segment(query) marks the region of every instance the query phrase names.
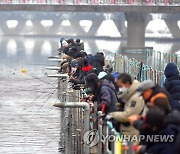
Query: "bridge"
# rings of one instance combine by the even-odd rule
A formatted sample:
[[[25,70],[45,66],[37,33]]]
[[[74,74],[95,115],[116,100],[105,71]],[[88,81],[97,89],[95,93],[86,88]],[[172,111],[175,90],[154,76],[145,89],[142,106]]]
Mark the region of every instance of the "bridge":
[[[69,1],[53,0],[28,0],[24,1],[18,0],[4,0],[6,1],[0,3],[0,11],[48,11],[69,12],[119,12],[134,12],[155,13],[179,13],[180,11],[180,2],[173,3],[169,3],[173,1],[167,0],[137,0],[115,0],[103,1],[95,0],[91,1],[87,0],[88,1],[77,0],[73,1],[67,0]]]
[[[60,35],[76,36],[83,37],[83,36],[90,37],[100,37],[97,33],[101,26],[104,21],[110,20],[114,23],[115,27],[120,35],[118,37],[128,40],[126,46],[133,48],[145,47],[145,40],[148,32],[151,34],[151,30],[147,29],[148,25],[155,20],[158,20],[165,24],[166,29],[160,31],[162,34],[166,34],[170,36],[169,38],[175,39],[179,39],[180,33],[179,25],[180,17],[180,6],[178,1],[160,0],[145,0],[147,1],[139,0],[118,0],[100,1],[96,0],[92,1],[83,1],[77,0],[73,1],[47,0],[4,0],[0,5],[1,16],[0,17],[1,22],[0,29],[0,34],[5,35],[53,35],[57,36]],[[8,21],[11,25],[11,21],[17,22],[16,26],[12,28],[12,26],[8,27]],[[88,21],[90,24],[89,28],[81,24],[84,21]],[[44,26],[42,22],[50,21],[51,22],[50,26]],[[68,22],[68,25],[64,25],[63,22]]]

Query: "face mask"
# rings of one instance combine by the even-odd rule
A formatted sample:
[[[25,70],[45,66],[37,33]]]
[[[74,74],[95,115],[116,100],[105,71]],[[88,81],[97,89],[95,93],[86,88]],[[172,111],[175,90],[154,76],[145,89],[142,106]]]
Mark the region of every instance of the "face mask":
[[[72,73],[75,73],[77,69],[76,67],[72,67],[71,69]]]
[[[128,90],[128,88],[124,87],[120,88],[119,89],[120,93],[122,93],[122,95],[126,94]]]

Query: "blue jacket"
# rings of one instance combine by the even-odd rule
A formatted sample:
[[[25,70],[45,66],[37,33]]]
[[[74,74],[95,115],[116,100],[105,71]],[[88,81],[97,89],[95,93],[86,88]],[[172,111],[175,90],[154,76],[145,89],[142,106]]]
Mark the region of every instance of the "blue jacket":
[[[147,142],[146,143],[146,148],[141,151],[141,153],[152,154],[179,154],[175,143],[176,143],[176,139],[178,132],[178,127],[170,124],[166,126],[165,125],[163,129],[159,131],[152,134],[147,134],[151,136],[151,135],[154,136],[154,141],[151,142],[148,138],[146,138]],[[156,141],[155,137],[155,135],[158,139]]]
[[[177,109],[180,110],[180,79],[179,72],[176,65],[173,63],[168,63],[165,69],[165,70],[164,74],[165,72],[166,79],[164,85],[168,92],[169,92],[170,96],[170,104],[173,109]]]
[[[180,122],[180,112],[174,110],[171,112],[167,114],[162,113],[164,112],[159,112],[158,108],[152,108],[154,109],[149,109],[149,110],[146,116],[147,117],[142,120],[139,120],[135,121],[134,126],[140,131],[141,135],[143,135],[146,137],[139,143],[146,146],[141,150],[140,154],[145,154],[143,153],[150,154],[179,154],[180,148],[179,149],[180,138],[177,138],[180,132],[179,128]],[[148,136],[150,136],[154,137],[154,141],[148,139]],[[158,128],[157,130],[153,130],[152,128],[156,128],[154,127]],[[158,140],[155,139],[157,136]],[[157,135],[156,137],[154,136]]]
[[[117,97],[116,94],[115,87],[111,81],[104,79],[101,82],[101,84],[97,94],[98,96],[96,97],[98,97],[97,101],[98,105],[98,110],[101,110],[101,106],[104,102],[106,105],[105,114],[107,114],[111,112],[115,112],[116,110]]]
[[[162,140],[158,140],[161,142],[151,142],[151,143],[147,145],[145,154],[179,154],[179,153],[176,147],[176,139],[178,132],[178,126],[172,124],[168,124],[166,125],[165,125],[163,129],[158,132],[157,132],[153,135],[159,135],[163,137],[168,137],[165,139],[161,138]]]

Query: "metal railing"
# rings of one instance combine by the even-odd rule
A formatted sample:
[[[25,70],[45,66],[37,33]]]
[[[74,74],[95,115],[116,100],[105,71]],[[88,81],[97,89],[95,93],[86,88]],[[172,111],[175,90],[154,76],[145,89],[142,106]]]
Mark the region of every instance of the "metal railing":
[[[50,77],[58,78],[58,97],[59,101],[54,104],[54,106],[60,108],[60,134],[59,151],[66,154],[89,154],[90,148],[88,145],[84,144],[82,139],[85,132],[89,130],[90,130],[90,105],[86,102],[80,102],[80,98],[82,98],[82,94],[81,90],[72,90],[69,82],[69,78],[68,74],[59,74],[58,72],[54,72],[56,73],[47,76]],[[49,57],[49,61],[57,62],[56,66],[49,66],[45,68],[54,71],[59,71],[58,69],[62,60],[60,57]]]
[[[116,4],[137,5],[180,5],[180,2],[177,0],[1,0],[0,3],[1,4],[91,4],[95,5],[102,4]]]
[[[152,50],[148,50],[146,51],[147,59],[146,64],[153,67],[155,69],[162,71],[164,71],[164,69],[168,62],[169,63],[175,63],[179,68],[180,66],[180,56],[179,54],[171,53],[166,53]]]
[[[176,53],[168,53],[157,51],[150,49],[124,49],[119,52],[123,55],[127,55],[129,59],[130,58],[133,59],[133,58],[139,61],[143,61],[144,64],[150,66],[154,69],[161,71],[164,71],[165,67],[169,62],[174,63],[179,67],[180,67],[180,54]]]
[[[109,153],[114,154],[131,154],[133,150],[132,143],[130,146],[126,140],[124,140],[120,133],[115,129],[111,120],[105,119],[102,117],[104,116],[100,110],[98,113],[97,124],[98,122],[98,130],[100,138],[106,139],[105,140],[98,142],[98,148],[97,153],[100,154],[105,154]],[[103,136],[104,134],[104,137],[100,137]]]
[[[115,71],[122,73],[123,72],[129,73],[134,79],[138,79],[140,81],[149,80],[149,79],[161,85],[163,85],[164,81],[165,81],[165,77],[163,71],[157,70],[150,66],[146,65],[141,62],[136,60],[133,58],[129,58],[126,56],[118,54],[115,54],[115,60],[114,67],[113,65]]]

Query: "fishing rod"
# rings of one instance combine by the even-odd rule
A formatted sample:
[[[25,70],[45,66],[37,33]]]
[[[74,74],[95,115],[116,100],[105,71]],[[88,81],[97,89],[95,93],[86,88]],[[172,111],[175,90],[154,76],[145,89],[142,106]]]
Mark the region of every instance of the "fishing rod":
[[[42,98],[40,100],[45,98],[45,97],[49,95],[49,93],[44,96],[42,97],[42,96],[43,95],[36,97],[38,98],[35,98],[28,108],[24,107],[26,108],[22,110],[26,110],[37,102],[37,101],[41,96]],[[54,81],[54,83],[48,88],[51,88],[52,87],[53,89],[58,79]],[[46,92],[50,91],[48,90],[50,89],[46,90]],[[56,89],[57,89],[57,88],[56,87]]]
[[[27,75],[42,82],[47,84],[51,84],[49,82],[45,81],[38,77],[32,75],[26,72],[26,76]],[[17,71],[18,71],[18,69],[7,64],[0,62],[1,63],[5,65],[10,68],[12,68]]]
[[[43,109],[42,108],[52,96],[55,92],[57,89],[55,89],[45,101],[35,113],[31,118],[31,119],[35,116],[36,116],[39,111],[39,110]]]

